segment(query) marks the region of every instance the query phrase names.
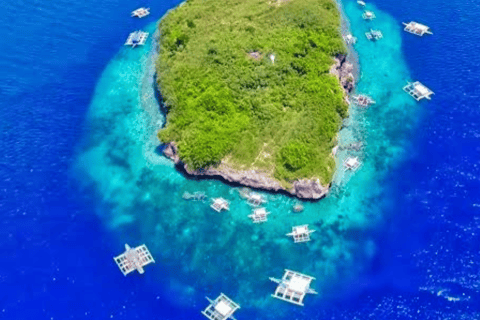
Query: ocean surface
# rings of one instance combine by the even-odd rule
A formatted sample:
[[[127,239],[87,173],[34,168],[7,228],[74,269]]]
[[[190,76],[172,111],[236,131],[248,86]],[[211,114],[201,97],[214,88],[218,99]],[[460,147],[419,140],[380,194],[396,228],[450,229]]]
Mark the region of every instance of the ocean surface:
[[[156,21],[181,1],[82,1],[39,1],[3,3],[0,23],[4,31],[0,41],[0,124],[2,129],[0,171],[0,211],[3,216],[0,231],[0,319],[202,319],[201,311],[209,304],[205,297],[215,298],[221,291],[242,306],[235,316],[240,319],[480,319],[480,105],[480,54],[476,40],[480,27],[480,0],[403,2],[389,0],[366,3],[378,18],[368,23],[361,18],[362,10],[353,0],[341,1],[349,28],[358,41],[353,48],[360,67],[356,92],[370,95],[377,103],[367,109],[350,108],[350,116],[340,134],[338,164],[348,156],[358,156],[363,164],[355,174],[338,172],[330,196],[318,202],[304,202],[304,213],[291,213],[296,200],[279,194],[265,194],[270,217],[264,225],[253,225],[248,217],[251,209],[239,195],[239,189],[213,180],[188,180],[163,155],[155,134],[164,122],[154,87],[155,44],[150,39],[142,49],[122,46],[130,31],[141,29],[154,33]],[[267,278],[280,278],[285,268],[315,276],[312,286],[320,294],[306,296],[303,309],[269,297],[276,285]],[[123,276],[111,258],[123,252],[125,243],[147,245],[157,262],[145,267],[145,274]],[[231,201],[231,211],[217,215],[206,202],[184,201],[183,192],[204,191],[209,198],[221,196]],[[431,101],[416,102],[401,89],[410,80],[419,80],[435,92]],[[316,231],[308,244],[295,244],[285,235],[296,224],[308,224]],[[422,38],[403,32],[401,23],[413,20],[429,25],[434,34]],[[150,6],[152,14],[143,20],[130,19],[130,11],[141,6]],[[363,34],[371,28],[382,30],[384,39],[370,43]],[[361,141],[365,148],[354,150],[348,146]]]

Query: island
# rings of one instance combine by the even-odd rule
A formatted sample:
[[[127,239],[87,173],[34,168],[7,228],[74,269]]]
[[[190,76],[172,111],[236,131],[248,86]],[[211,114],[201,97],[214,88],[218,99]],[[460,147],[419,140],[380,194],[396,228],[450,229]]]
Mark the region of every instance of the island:
[[[302,199],[318,199],[327,195],[335,169],[335,159],[332,153],[342,121],[349,114],[345,94],[353,89],[352,65],[346,61],[347,50],[341,34],[341,16],[335,1],[329,0],[187,0],[164,17],[159,24],[158,57],[156,64],[156,77],[162,105],[166,113],[166,122],[157,135],[164,146],[164,154],[169,157],[189,175],[216,178],[250,187],[272,191],[283,191]]]

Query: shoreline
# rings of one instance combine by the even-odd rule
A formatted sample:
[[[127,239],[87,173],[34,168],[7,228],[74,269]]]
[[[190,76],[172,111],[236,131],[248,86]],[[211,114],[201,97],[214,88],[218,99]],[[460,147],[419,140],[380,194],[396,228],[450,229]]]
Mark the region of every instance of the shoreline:
[[[269,175],[261,171],[253,169],[249,170],[241,170],[233,169],[221,162],[217,167],[195,170],[189,169],[187,165],[180,160],[177,150],[177,144],[173,141],[166,144],[162,144],[160,148],[161,152],[168,158],[174,162],[176,169],[189,178],[198,179],[216,179],[224,182],[266,191],[283,193],[304,200],[318,200],[324,198],[329,192],[334,179],[327,185],[322,185],[318,179],[307,179],[295,180],[290,189],[283,186],[280,182]],[[341,54],[333,57],[334,62],[331,67],[329,73],[337,77],[344,92],[344,97],[348,104],[348,95],[354,91],[359,68],[358,65],[358,59],[351,57],[353,51],[349,45],[345,44],[347,50],[347,54]],[[342,37],[347,26],[346,22],[347,20],[342,7],[338,2],[336,2],[341,18],[341,28],[340,32]],[[165,118],[167,112],[163,105],[161,90],[156,86],[157,99],[159,103],[160,111]],[[153,49],[158,52],[158,38],[162,35],[156,30]],[[338,139],[336,145],[332,150],[331,157],[336,158],[336,149],[338,149],[339,142]],[[184,2],[168,11],[160,20],[160,21],[173,10],[181,6]],[[334,172],[334,178],[339,169],[338,164]],[[343,127],[342,125],[337,133],[337,137]],[[153,75],[156,79],[157,74]]]
[[[358,52],[354,49],[353,45],[346,45],[347,51],[347,62],[352,63],[353,67],[352,73],[355,79],[359,79],[360,72]],[[335,0],[341,17],[341,29],[342,37],[347,34],[351,33],[350,21],[349,21],[342,3],[341,0]],[[356,81],[353,82],[356,83]]]

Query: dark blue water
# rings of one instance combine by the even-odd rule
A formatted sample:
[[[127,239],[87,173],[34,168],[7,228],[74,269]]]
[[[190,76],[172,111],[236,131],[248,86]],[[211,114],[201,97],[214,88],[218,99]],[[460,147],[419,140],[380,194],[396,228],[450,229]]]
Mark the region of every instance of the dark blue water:
[[[153,274],[148,272],[142,277],[121,277],[110,257],[118,252],[119,241],[95,213],[93,193],[81,191],[70,176],[70,168],[75,159],[75,148],[82,136],[82,128],[96,82],[131,30],[140,28],[158,19],[179,1],[105,1],[100,4],[94,1],[69,2],[62,0],[4,4],[0,22],[4,32],[0,40],[0,112],[2,158],[0,162],[0,208],[3,215],[0,237],[2,252],[0,263],[0,319],[201,319],[198,311],[205,305],[193,305],[188,309],[170,306],[171,297],[164,297],[157,284],[167,280],[152,279]],[[385,189],[395,202],[395,209],[385,213],[384,221],[373,234],[379,247],[371,265],[356,280],[337,286],[338,296],[315,313],[303,317],[314,319],[409,319],[479,319],[480,201],[479,191],[480,119],[479,109],[480,81],[477,71],[480,65],[476,37],[479,30],[480,1],[416,2],[406,4],[389,0],[374,4],[400,22],[414,20],[426,22],[435,34],[427,39],[402,33],[404,54],[412,78],[421,80],[436,93],[431,102],[421,104],[425,109],[420,115],[420,126],[411,133],[408,159],[385,179]],[[129,11],[143,5],[149,6],[153,14],[145,20],[130,20]]]

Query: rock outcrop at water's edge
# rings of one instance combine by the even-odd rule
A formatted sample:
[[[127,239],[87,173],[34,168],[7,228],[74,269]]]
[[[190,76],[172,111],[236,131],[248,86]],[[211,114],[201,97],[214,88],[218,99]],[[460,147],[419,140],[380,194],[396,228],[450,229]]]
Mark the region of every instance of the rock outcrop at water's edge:
[[[341,54],[334,57],[335,63],[330,69],[330,73],[338,77],[341,85],[347,94],[353,91],[354,85],[354,78],[353,73],[354,67],[351,63],[346,60],[346,55]]]
[[[198,170],[190,170],[187,165],[182,162],[179,157],[177,152],[177,148],[174,142],[169,142],[164,149],[164,155],[173,160],[175,164],[183,167],[187,174],[194,176],[200,176],[216,178],[220,177],[229,182],[233,183],[237,183],[244,186],[276,192],[279,191],[283,191],[299,198],[315,200],[322,198],[329,192],[329,186],[322,186],[318,180],[304,180],[294,181],[292,189],[286,189],[277,181],[269,177],[264,173],[253,170],[235,170],[221,164],[216,168],[210,168]]]

